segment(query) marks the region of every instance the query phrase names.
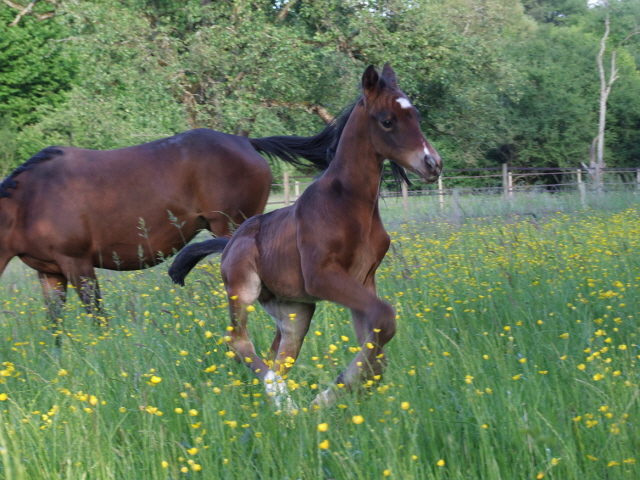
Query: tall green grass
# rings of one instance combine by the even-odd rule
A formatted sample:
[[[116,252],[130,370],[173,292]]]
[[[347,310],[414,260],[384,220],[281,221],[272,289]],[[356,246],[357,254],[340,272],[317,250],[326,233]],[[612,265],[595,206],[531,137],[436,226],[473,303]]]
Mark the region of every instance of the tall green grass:
[[[163,266],[135,273],[99,272],[109,323],[107,328],[95,326],[72,291],[63,316],[64,333],[63,348],[55,348],[35,274],[13,262],[0,283],[0,479],[119,479],[204,478],[245,479],[568,479],[639,478],[638,332],[640,221],[638,207],[627,200],[603,209],[541,209],[533,215],[466,217],[457,222],[435,216],[402,222],[391,212],[392,248],[377,274],[378,294],[394,305],[398,314],[398,332],[387,348],[389,366],[380,383],[364,386],[361,393],[345,395],[335,407],[316,411],[307,408],[316,393],[327,386],[353,356],[356,343],[348,311],[335,304],[320,303],[302,352],[288,379],[291,395],[301,409],[294,415],[278,411],[248,369],[227,357],[223,339],[228,318],[216,257],[200,265],[187,279],[187,288],[171,286]],[[258,307],[248,324],[258,352],[266,355],[274,333],[273,321]]]

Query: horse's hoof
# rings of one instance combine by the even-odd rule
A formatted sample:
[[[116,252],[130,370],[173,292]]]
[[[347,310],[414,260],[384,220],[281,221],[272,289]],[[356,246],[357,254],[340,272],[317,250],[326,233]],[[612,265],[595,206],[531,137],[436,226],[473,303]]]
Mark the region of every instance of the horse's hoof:
[[[278,409],[290,415],[296,414],[299,410],[297,404],[288,396],[282,396],[280,395],[275,397],[275,403]]]
[[[336,403],[338,396],[330,387],[324,391],[318,394],[312,402],[310,407],[315,410],[323,408],[329,407]]]

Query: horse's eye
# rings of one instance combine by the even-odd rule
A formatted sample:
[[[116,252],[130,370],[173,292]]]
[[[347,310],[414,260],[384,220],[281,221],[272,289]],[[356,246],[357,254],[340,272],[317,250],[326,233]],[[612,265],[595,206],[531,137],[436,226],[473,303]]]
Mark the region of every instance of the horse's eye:
[[[391,120],[383,120],[380,122],[383,127],[387,129],[391,128],[391,127],[393,123]]]

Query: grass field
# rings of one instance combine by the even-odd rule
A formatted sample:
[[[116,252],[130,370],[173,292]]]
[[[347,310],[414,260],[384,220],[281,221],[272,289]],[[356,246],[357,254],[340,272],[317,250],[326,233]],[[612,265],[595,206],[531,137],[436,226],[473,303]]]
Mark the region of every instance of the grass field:
[[[470,205],[456,222],[445,221],[444,214],[427,216],[414,209],[407,223],[391,204],[385,214],[392,234],[392,248],[378,272],[378,293],[398,310],[398,332],[386,351],[390,364],[380,383],[363,386],[362,394],[345,395],[336,407],[313,412],[307,408],[314,395],[329,384],[358,348],[348,312],[335,304],[320,303],[299,360],[286,380],[300,409],[295,416],[277,411],[249,370],[227,357],[223,339],[228,318],[217,260],[202,263],[189,277],[185,288],[171,286],[163,266],[135,273],[99,272],[110,327],[95,327],[72,292],[63,316],[65,336],[61,350],[54,347],[35,274],[14,261],[0,283],[0,478],[9,479],[392,479],[640,479],[640,380],[638,375],[640,299],[640,211],[633,197],[606,207],[583,210],[579,201],[559,206],[551,200],[533,216],[531,201],[520,211],[497,211],[489,218],[469,213]],[[272,320],[258,307],[250,317],[250,330],[258,351],[266,354],[274,332]]]

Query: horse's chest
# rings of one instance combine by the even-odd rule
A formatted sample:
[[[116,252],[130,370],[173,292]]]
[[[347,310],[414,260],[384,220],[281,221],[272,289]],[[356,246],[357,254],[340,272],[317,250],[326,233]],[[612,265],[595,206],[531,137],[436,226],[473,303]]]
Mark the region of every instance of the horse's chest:
[[[353,261],[349,269],[350,275],[359,281],[364,282],[368,275],[374,271],[380,263],[386,251],[380,241],[369,241],[361,244],[353,253]]]

